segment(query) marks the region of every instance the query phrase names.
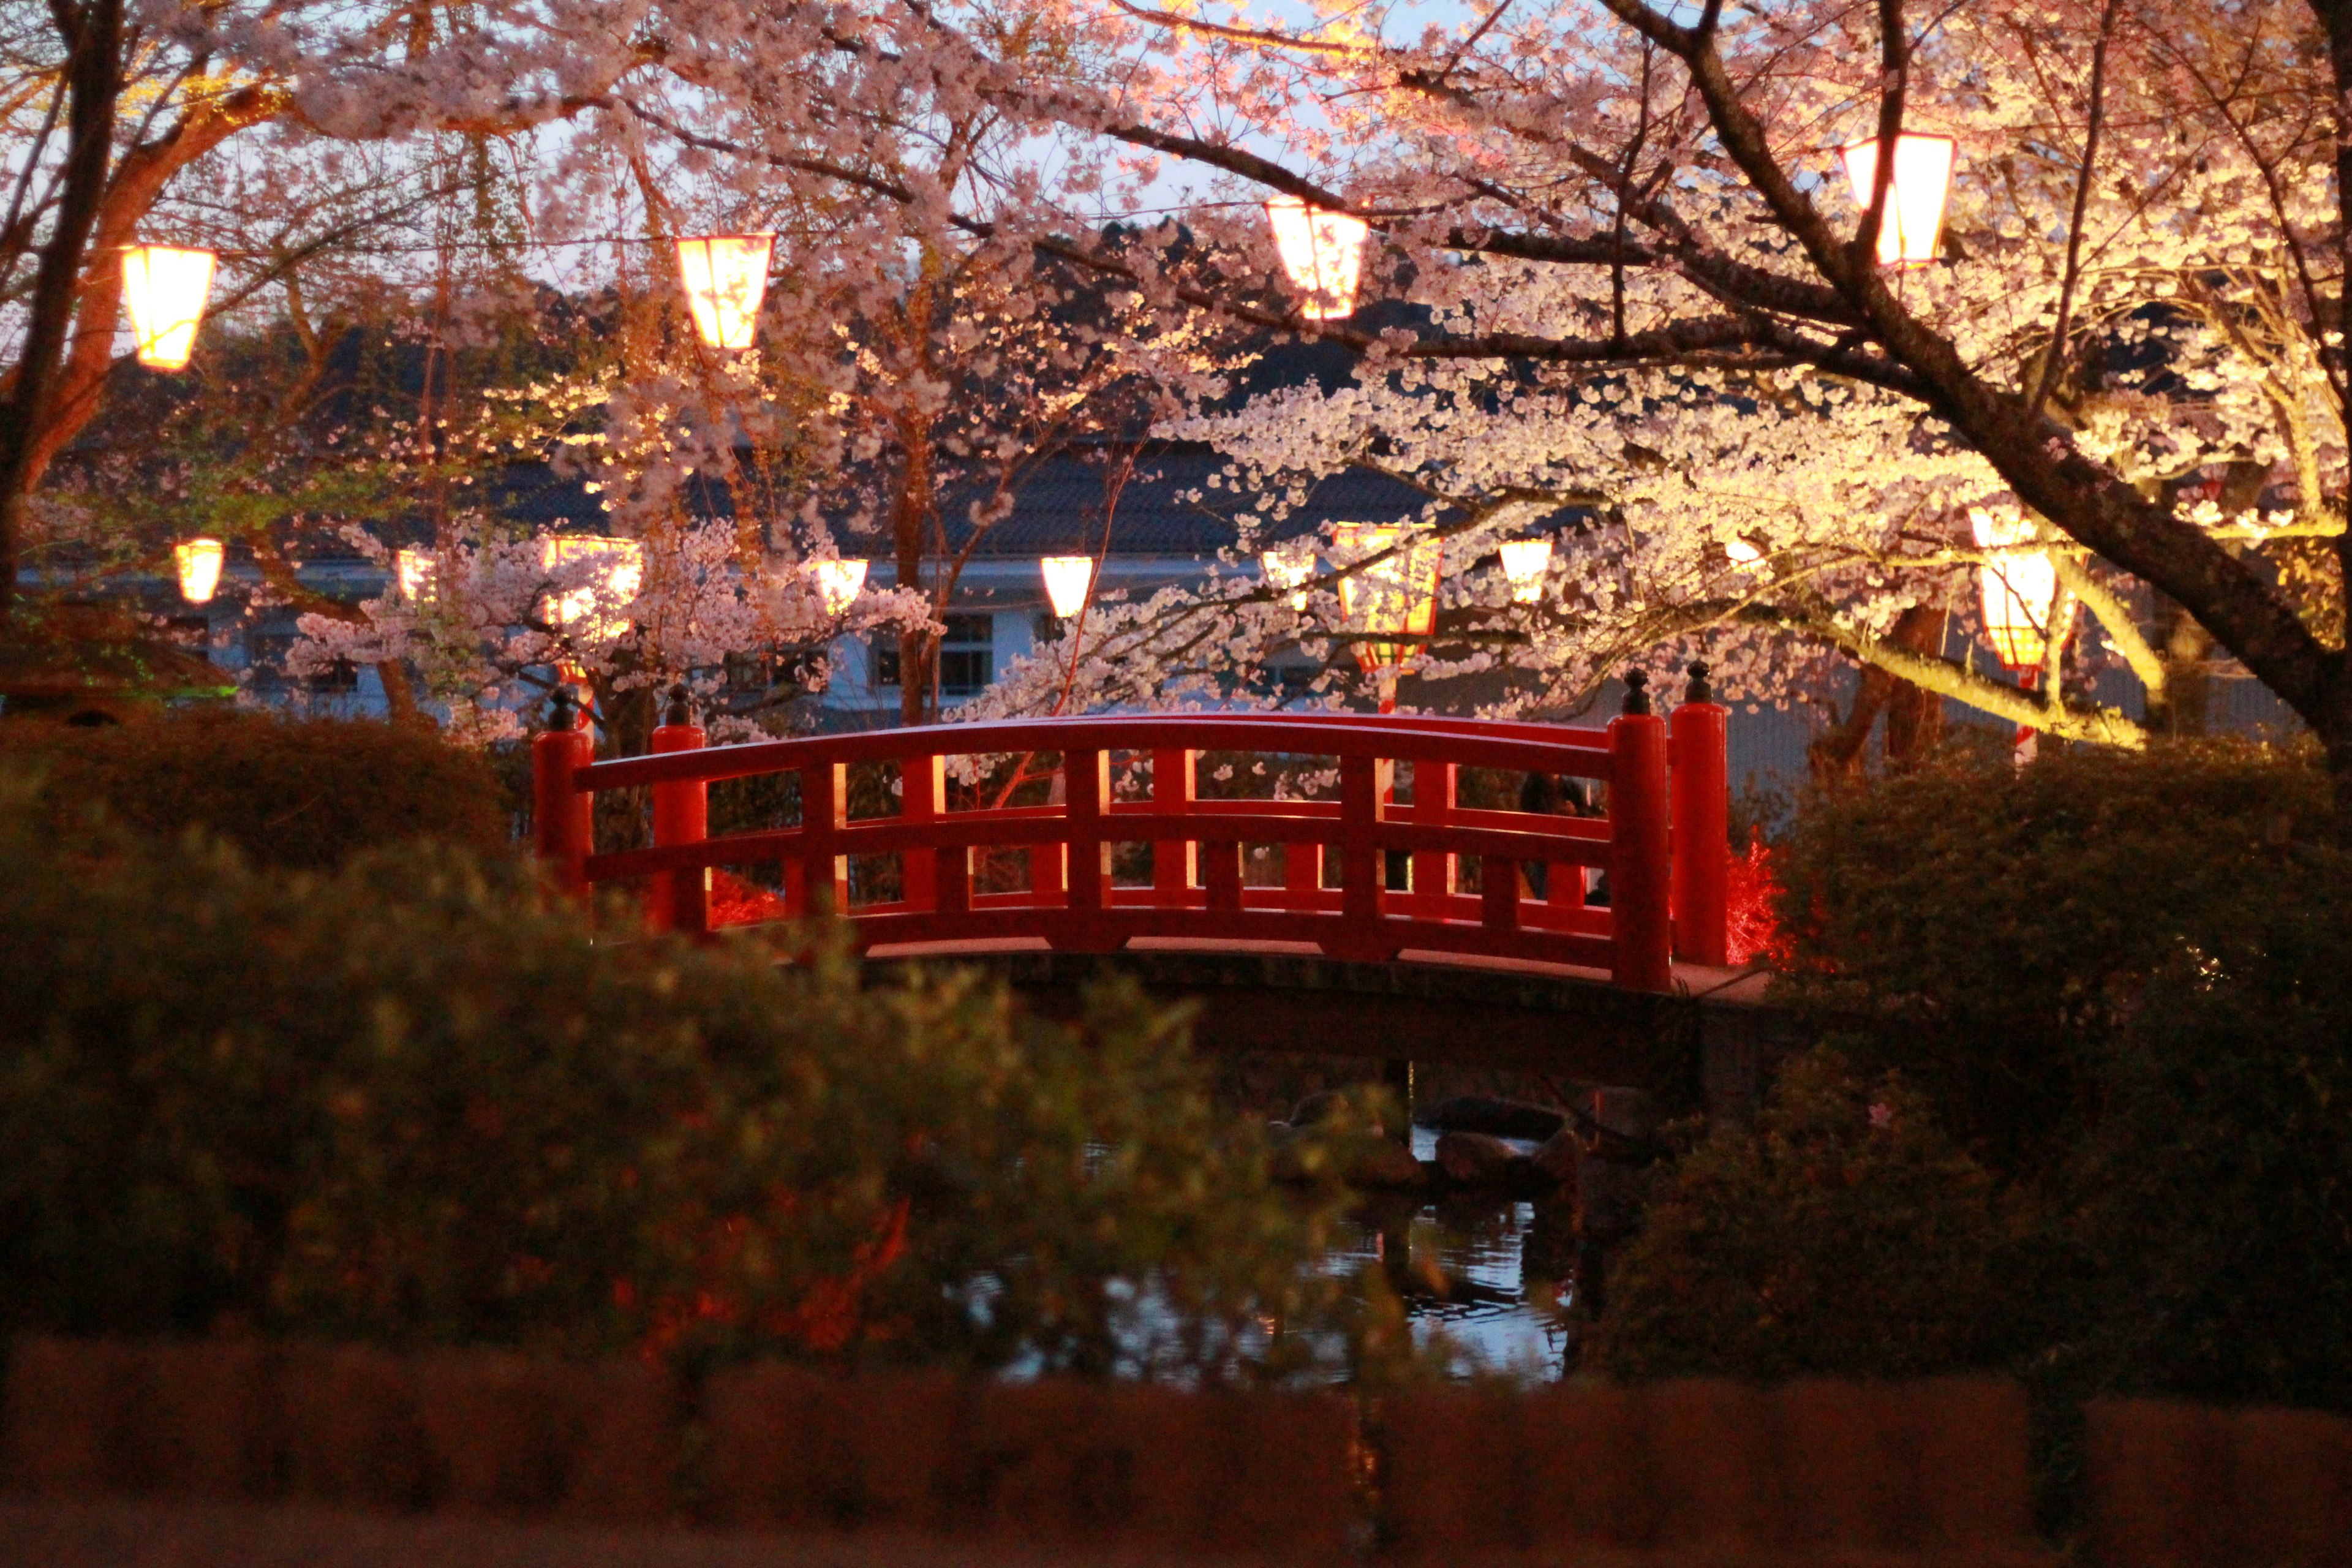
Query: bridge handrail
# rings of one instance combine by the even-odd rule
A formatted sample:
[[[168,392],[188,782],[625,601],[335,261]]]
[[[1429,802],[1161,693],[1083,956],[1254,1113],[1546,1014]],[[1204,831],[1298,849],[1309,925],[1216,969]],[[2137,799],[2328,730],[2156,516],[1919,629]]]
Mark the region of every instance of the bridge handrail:
[[[1476,720],[1232,712],[1083,716],[833,734],[710,748],[693,724],[661,726],[647,756],[595,763],[583,730],[550,731],[534,742],[538,851],[561,884],[583,894],[592,883],[649,878],[648,916],[657,927],[708,930],[709,867],[782,862],[787,915],[830,902],[866,944],[1025,936],[1076,951],[1110,951],[1138,939],[1310,942],[1335,956],[1387,960],[1416,947],[1607,968],[1619,984],[1656,990],[1670,984],[1672,957],[1722,962],[1726,791],[1722,708],[1687,702],[1667,721],[1642,713],[1591,730]],[[1454,786],[1462,767],[1588,776],[1610,783],[1607,822],[1457,805]],[[1216,752],[1337,758],[1339,799],[1198,799],[1197,758]],[[1056,753],[1065,799],[1046,806],[948,808],[946,758]],[[782,773],[800,775],[803,818],[797,826],[708,837],[706,792],[712,782]],[[590,805],[598,791],[651,786],[654,847],[595,853]],[[845,768],[882,761],[899,765],[902,803],[895,816],[848,819]],[[1025,847],[1033,885],[1022,893],[982,894],[971,886],[971,851],[982,847]],[[902,897],[849,908],[850,857],[899,857]],[[1244,887],[1240,856],[1245,844],[1286,845],[1282,888]],[[1108,761],[1115,752],[1151,757],[1150,799],[1113,800]],[[1135,841],[1153,845],[1150,886],[1114,883],[1109,848]],[[1584,867],[1606,870],[1612,900],[1604,910],[1585,906]],[[1395,803],[1390,772],[1398,761],[1413,764],[1413,801]],[[1538,900],[1520,892],[1524,865],[1556,867]],[[1388,887],[1398,854],[1411,866],[1407,887]],[[1477,862],[1479,890],[1458,887],[1460,868]],[[1325,886],[1324,861],[1336,848],[1339,884]]]

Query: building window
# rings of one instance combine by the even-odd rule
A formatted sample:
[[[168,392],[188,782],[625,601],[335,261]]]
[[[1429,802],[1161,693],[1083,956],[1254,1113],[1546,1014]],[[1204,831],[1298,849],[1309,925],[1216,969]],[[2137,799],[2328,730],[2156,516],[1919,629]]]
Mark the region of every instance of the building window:
[[[352,659],[338,658],[326,667],[313,671],[308,678],[307,684],[312,691],[346,693],[357,691],[360,673],[357,666]]]
[[[993,616],[982,615],[950,615],[945,617],[945,634],[939,649],[940,687],[942,697],[971,697],[986,689],[993,680],[992,642]],[[895,642],[873,645],[873,684],[877,687],[895,687],[900,684],[899,655]]]

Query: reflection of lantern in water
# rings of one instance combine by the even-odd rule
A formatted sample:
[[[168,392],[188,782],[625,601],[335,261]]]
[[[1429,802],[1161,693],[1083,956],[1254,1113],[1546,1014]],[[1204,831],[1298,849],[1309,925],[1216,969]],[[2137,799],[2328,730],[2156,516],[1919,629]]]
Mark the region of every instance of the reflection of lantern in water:
[[[188,363],[207,300],[216,258],[211,250],[155,246],[133,246],[125,250],[122,260],[124,297],[131,322],[138,363],[150,368],[177,372]]]
[[[775,237],[773,233],[688,237],[677,240],[683,283],[691,314],[702,342],[712,348],[739,351],[752,347]]]
[[[1982,616],[1990,641],[2003,666],[2012,670],[2038,670],[2046,663],[2053,637],[2061,647],[2070,634],[2076,606],[2073,595],[2060,590],[2053,563],[2046,552],[2019,552],[1989,559],[1979,568]],[[2032,543],[2037,536],[2033,524],[2013,513],[1978,508],[1970,509],[1971,530],[1979,549],[1999,550]]]
[[[1066,619],[1076,616],[1085,605],[1094,577],[1095,561],[1091,556],[1051,556],[1041,558],[1040,564],[1049,602],[1055,616]]]
[[[1425,638],[1433,628],[1443,544],[1421,523],[1359,523],[1334,525],[1335,552],[1350,565],[1378,555],[1383,558],[1340,575],[1339,588],[1342,616],[1349,630]],[[1370,640],[1357,643],[1359,663],[1368,674],[1398,664],[1409,650],[1402,642]]]
[[[1504,572],[1511,585],[1513,601],[1520,603],[1538,603],[1542,597],[1543,582],[1553,552],[1553,541],[1547,538],[1516,540],[1504,542],[1499,551]]]
[[[403,548],[395,552],[395,581],[399,596],[411,604],[428,602],[432,596],[437,572],[437,562],[432,552],[421,549]]]
[[[1292,196],[1275,196],[1266,205],[1278,253],[1289,279],[1307,296],[1300,311],[1307,320],[1342,319],[1352,313],[1360,279],[1362,247],[1370,230],[1366,222],[1351,216],[1311,207]]]
[[[219,540],[200,537],[180,542],[173,546],[174,563],[181,594],[184,601],[193,605],[207,604],[215,595],[225,561],[225,547]]]
[[[1955,162],[1956,143],[1949,136],[1906,132],[1898,136],[1886,202],[1877,239],[1877,257],[1881,266],[1915,267],[1935,260]],[[1867,211],[1877,167],[1878,143],[1874,139],[1850,143],[1840,150],[1857,205]]]
[[[617,604],[635,599],[642,585],[645,570],[641,542],[633,539],[580,535],[549,536],[542,541],[542,566],[550,573],[581,561],[596,564],[587,583],[574,587],[551,589],[548,595],[548,619],[555,627],[595,640],[606,640],[628,630],[627,618],[600,612],[600,601]]]
[[[1289,595],[1290,607],[1295,611],[1304,611],[1308,597],[1304,586],[1312,576],[1316,563],[1316,555],[1311,546],[1294,544],[1261,552],[1260,562],[1265,580],[1276,588],[1293,590]]]
[[[838,616],[845,612],[862,590],[868,571],[869,562],[861,558],[848,559],[822,559],[811,563],[810,569],[815,580],[823,604],[829,615]]]

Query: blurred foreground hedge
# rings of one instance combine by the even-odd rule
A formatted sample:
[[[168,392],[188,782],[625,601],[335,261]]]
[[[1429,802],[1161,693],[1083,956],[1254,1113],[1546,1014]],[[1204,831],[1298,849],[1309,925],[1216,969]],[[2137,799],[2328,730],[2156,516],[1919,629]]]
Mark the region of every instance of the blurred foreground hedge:
[[[279,866],[330,869],[355,850],[424,837],[492,854],[506,848],[513,834],[507,790],[488,758],[448,744],[432,726],[196,709],[119,726],[86,729],[24,721],[0,724],[0,763],[42,773],[41,809],[53,830],[75,832],[94,808],[140,831],[168,837],[195,826],[236,845],[249,859]]]
[[[1598,1358],[1619,1372],[1915,1373],[2005,1366],[2067,1400],[2110,1393],[2352,1408],[2352,858],[2327,837],[2327,781],[2300,751],[2210,743],[2126,753],[2061,749],[2026,768],[1962,752],[1805,807],[1778,855],[1793,974],[1778,994],[1811,1013],[1823,1046],[1788,1071],[1755,1127],[1715,1129],[1663,1175],[1647,1229],[1612,1271]]]
[[[699,946],[635,936],[614,909],[602,934],[515,864],[425,846],[359,856],[331,876],[258,871],[228,847],[116,837],[59,847],[17,784],[0,782],[0,1328],[86,1334],[204,1331],[230,1325],[390,1343],[499,1343],[561,1352],[761,1353],[1102,1372],[1183,1367],[1265,1375],[1345,1348],[1333,1325],[1341,1286],[1309,1266],[1337,1199],[1274,1192],[1262,1132],[1213,1111],[1178,1017],[1122,989],[1098,993],[1075,1030],[1019,1016],[1001,987],[949,976],[868,993],[837,952],[789,966],[746,939]]]

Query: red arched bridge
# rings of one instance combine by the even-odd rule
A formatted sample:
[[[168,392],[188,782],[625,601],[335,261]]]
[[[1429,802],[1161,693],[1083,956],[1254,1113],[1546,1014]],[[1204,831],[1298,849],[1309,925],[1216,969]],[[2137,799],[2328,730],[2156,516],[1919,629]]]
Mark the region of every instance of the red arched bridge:
[[[712,868],[782,866],[782,890],[766,912],[794,916],[824,904],[845,913],[862,945],[965,944],[1020,937],[1063,952],[1249,946],[1382,963],[1413,952],[1480,955],[1603,971],[1619,988],[1667,991],[1675,962],[1724,963],[1727,848],[1726,710],[1695,700],[1671,715],[1627,714],[1599,729],[1439,718],[1238,713],[1098,716],[935,726],[706,748],[699,728],[677,722],[656,731],[654,755],[594,763],[585,731],[552,730],[535,742],[537,850],[563,885],[582,893],[596,882],[646,880],[656,925],[701,931],[712,925]],[[1605,784],[1606,816],[1580,817],[1461,805],[1456,785],[1465,769],[1579,777]],[[713,783],[772,774],[798,775],[798,825],[709,837],[707,791]],[[1198,772],[1202,757],[1282,759],[1290,776],[1311,770],[1332,793],[1298,798],[1204,798]],[[592,840],[594,795],[649,785],[654,820],[653,847],[598,854]],[[949,779],[1007,758],[1052,763],[1047,804],[1013,805],[949,787]],[[898,783],[894,814],[853,816],[847,771],[860,764],[894,764]],[[974,879],[975,852],[1026,850],[1028,887],[999,892]],[[896,858],[887,901],[853,901],[848,867],[857,858]],[[1244,875],[1246,847],[1282,845],[1280,886],[1253,886]],[[1606,872],[1609,903],[1587,903],[1585,868]]]

